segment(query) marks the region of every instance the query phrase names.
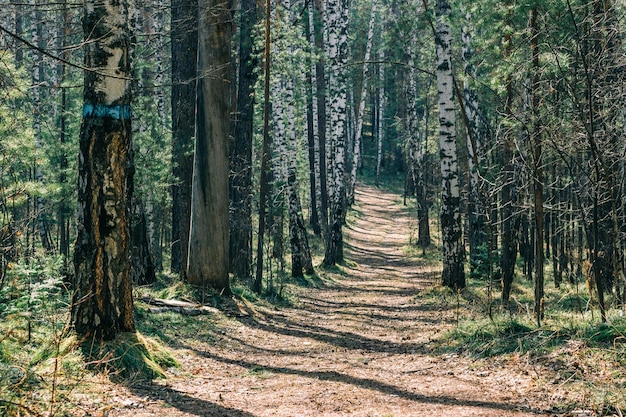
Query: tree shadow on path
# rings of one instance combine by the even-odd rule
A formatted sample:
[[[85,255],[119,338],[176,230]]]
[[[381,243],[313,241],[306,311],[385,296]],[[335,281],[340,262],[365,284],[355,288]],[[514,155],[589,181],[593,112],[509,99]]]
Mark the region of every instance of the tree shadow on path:
[[[500,410],[510,412],[517,412],[540,415],[547,414],[546,410],[535,409],[522,404],[497,402],[484,400],[463,399],[445,395],[427,395],[401,389],[393,385],[373,379],[356,377],[340,373],[336,371],[310,371],[281,366],[269,366],[244,360],[232,359],[202,351],[194,350],[197,354],[206,358],[229,365],[239,366],[246,369],[260,369],[277,374],[292,375],[323,381],[349,384],[362,389],[374,390],[387,395],[395,396],[418,403],[453,406],[454,407],[472,407],[482,409]]]
[[[254,415],[240,410],[222,406],[213,402],[194,397],[186,393],[177,390],[170,387],[153,384],[143,384],[139,385],[133,385],[128,387],[135,395],[155,401],[161,402],[181,412],[202,417],[254,417]],[[162,416],[171,415],[165,407]]]

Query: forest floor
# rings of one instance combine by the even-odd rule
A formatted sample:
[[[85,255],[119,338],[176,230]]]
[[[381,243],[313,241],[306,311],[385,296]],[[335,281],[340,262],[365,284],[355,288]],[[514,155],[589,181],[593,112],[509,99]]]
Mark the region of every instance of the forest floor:
[[[430,262],[406,251],[414,221],[398,195],[362,184],[357,190],[355,207],[345,231],[347,264],[325,274],[324,282],[315,286],[289,286],[293,302],[280,306],[238,301],[242,314],[219,313],[206,319],[207,325],[192,338],[179,336],[176,329],[162,329],[171,333],[168,345],[182,367],[168,370],[168,379],[125,385],[103,383],[98,392],[86,393],[78,406],[92,415],[115,417],[174,416],[224,416],[241,417],[264,416],[358,416],[367,417],[450,416],[474,416],[593,415],[589,411],[573,408],[561,412],[556,404],[571,396],[550,368],[521,354],[479,359],[463,353],[442,353],[432,343],[443,332],[454,328],[459,313],[455,302],[434,304],[424,301],[418,294],[434,285],[440,274]]]

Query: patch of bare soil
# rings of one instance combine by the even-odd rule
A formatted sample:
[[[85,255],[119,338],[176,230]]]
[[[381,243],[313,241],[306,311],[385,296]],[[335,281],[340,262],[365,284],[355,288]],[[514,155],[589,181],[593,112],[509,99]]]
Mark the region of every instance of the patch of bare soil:
[[[173,374],[165,381],[125,388],[116,388],[115,397],[109,397],[109,405],[101,411],[107,416],[227,416],[240,417],[263,416],[378,416],[528,416],[549,414],[549,399],[538,385],[537,378],[514,364],[475,359],[453,354],[441,356],[431,351],[429,343],[438,333],[453,326],[455,321],[455,306],[437,307],[422,305],[415,295],[430,284],[439,271],[428,270],[417,258],[408,257],[403,250],[409,239],[411,217],[397,195],[361,185],[357,191],[356,214],[346,229],[346,251],[350,266],[332,275],[333,280],[320,289],[304,288],[296,289],[297,306],[271,309],[257,307],[252,315],[220,320],[219,331],[214,340],[182,342],[175,352],[183,366],[178,375]]]

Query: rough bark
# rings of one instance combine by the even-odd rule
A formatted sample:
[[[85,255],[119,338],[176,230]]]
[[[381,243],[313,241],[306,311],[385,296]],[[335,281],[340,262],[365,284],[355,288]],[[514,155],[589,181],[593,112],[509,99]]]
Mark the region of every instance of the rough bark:
[[[171,37],[172,71],[171,105],[172,109],[172,173],[174,181],[171,187],[172,205],[171,260],[171,268],[172,272],[184,275],[187,262],[189,235],[189,227],[191,208],[191,192],[193,157],[193,146],[195,115],[195,103],[197,67],[197,51],[198,39],[197,35],[198,5],[197,0],[171,0],[172,14],[172,33]]]
[[[540,70],[538,38],[539,34],[537,5],[531,11],[530,27],[531,31],[532,78],[531,85],[531,142],[533,149],[533,180],[534,198],[533,215],[535,230],[534,252],[535,264],[534,298],[535,304],[535,318],[539,327],[543,318],[544,279],[543,222],[543,174],[541,126],[539,115],[539,74]]]
[[[252,182],[252,151],[254,108],[255,101],[254,88],[257,78],[255,70],[257,63],[253,53],[253,29],[257,21],[257,11],[256,0],[242,0],[239,34],[240,39],[236,117],[234,127],[234,143],[230,159],[231,167],[230,190],[231,205],[230,230],[230,270],[236,276],[245,280],[252,276],[252,199],[253,195]]]
[[[72,305],[72,321],[81,339],[110,340],[123,331],[134,331],[133,308],[130,274],[130,227],[129,208],[133,185],[133,172],[131,144],[130,89],[132,73],[131,62],[131,3],[108,0],[100,2],[85,2],[83,28],[85,36],[85,66],[94,71],[85,71],[83,119],[80,136],[78,198],[78,233],[74,250],[75,288]]]
[[[198,33],[198,76],[196,98],[196,134],[192,186],[190,233],[187,266],[187,279],[190,284],[204,287],[208,286],[223,294],[230,294],[229,275],[229,201],[228,184],[229,180],[228,145],[229,123],[229,103],[230,91],[228,82],[230,58],[231,27],[230,4],[219,0],[200,0],[198,11],[199,28]]]
[[[501,144],[503,164],[500,211],[501,227],[501,263],[502,303],[507,306],[510,296],[512,286],[517,255],[517,224],[519,220],[519,215],[515,213],[515,195],[516,185],[514,161],[513,159],[515,148],[513,133],[510,128],[504,131]],[[506,81],[506,94],[504,106],[504,116],[510,120],[514,117],[513,112],[513,96],[512,75],[509,74]],[[508,33],[505,37],[506,48],[504,52],[506,58],[511,55],[512,49],[512,37]]]
[[[266,0],[265,7],[265,39],[264,62],[264,93],[263,116],[263,137],[260,176],[259,207],[259,213],[257,247],[257,258],[255,276],[252,286],[252,290],[258,294],[262,291],[264,259],[264,250],[267,209],[267,199],[269,184],[269,180],[271,140],[269,123],[270,113],[270,80],[271,58],[271,5],[270,0]]]

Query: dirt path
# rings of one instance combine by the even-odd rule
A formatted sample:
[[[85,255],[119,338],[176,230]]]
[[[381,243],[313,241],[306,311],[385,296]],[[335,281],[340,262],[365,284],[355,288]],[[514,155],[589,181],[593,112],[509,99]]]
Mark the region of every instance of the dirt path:
[[[109,411],[109,416],[294,416],[396,416],[525,416],[545,414],[530,393],[536,389],[531,378],[490,362],[478,362],[455,355],[438,356],[430,352],[429,341],[437,332],[452,325],[455,315],[453,305],[450,310],[423,306],[414,296],[429,283],[434,273],[402,253],[408,239],[409,217],[398,196],[362,185],[357,192],[356,216],[350,223],[346,235],[348,258],[356,264],[335,277],[335,281],[320,289],[301,289],[297,295],[299,301],[296,307],[258,310],[253,314],[236,319],[224,319],[213,339],[181,346],[177,353],[183,365],[181,375],[169,378],[167,382],[135,387]]]

